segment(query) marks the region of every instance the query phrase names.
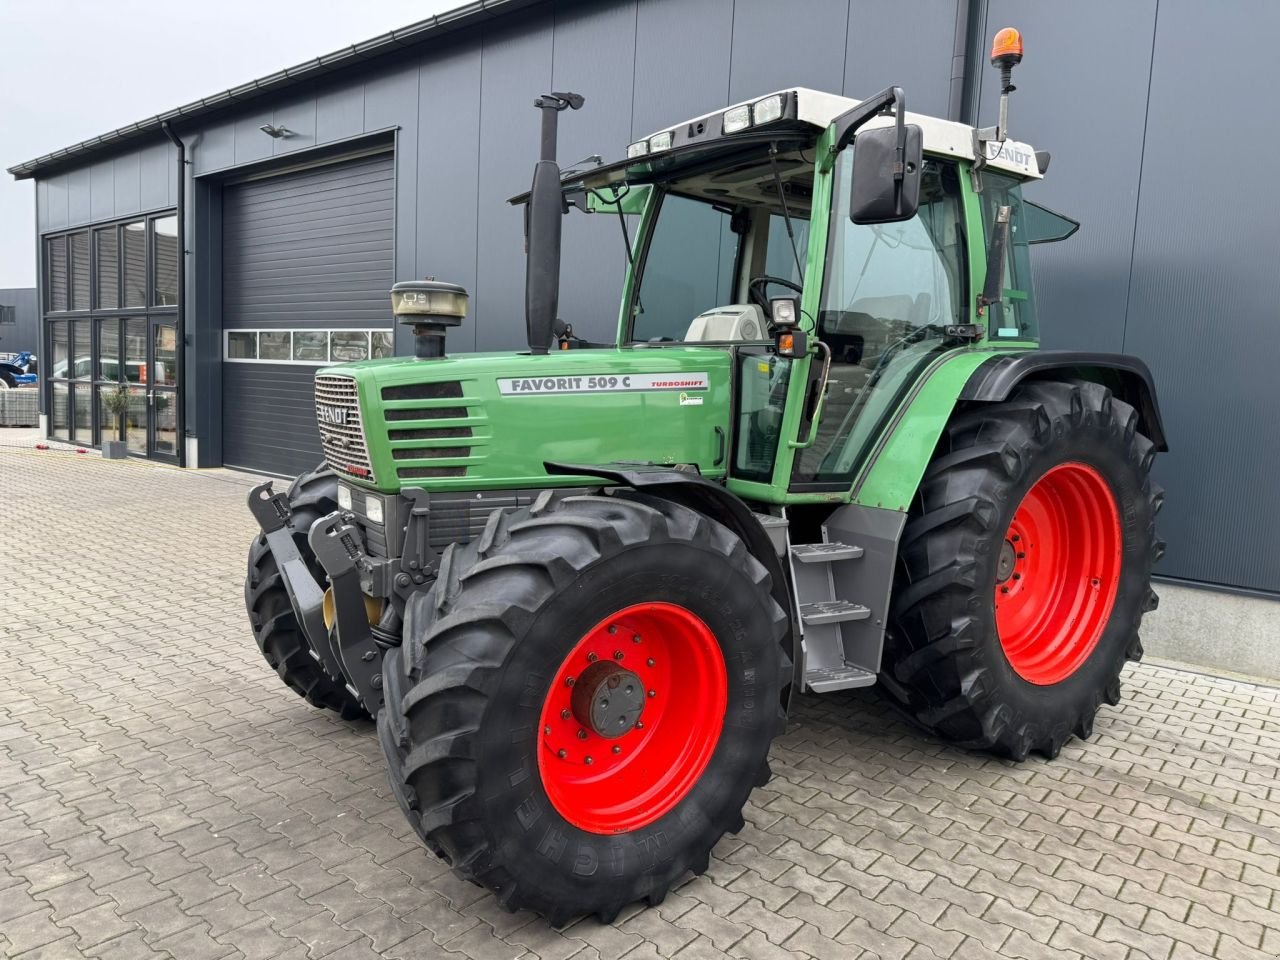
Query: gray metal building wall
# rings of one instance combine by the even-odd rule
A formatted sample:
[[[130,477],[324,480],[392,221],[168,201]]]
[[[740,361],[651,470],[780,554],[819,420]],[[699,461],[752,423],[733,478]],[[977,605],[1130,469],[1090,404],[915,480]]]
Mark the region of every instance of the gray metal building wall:
[[[1280,350],[1271,331],[1280,278],[1268,263],[1278,200],[1247,177],[1280,134],[1266,121],[1268,40],[1280,25],[1280,6],[1257,0],[1208,7],[1193,0],[1083,0],[1067,6],[1046,0],[974,0],[982,34],[972,54],[981,120],[994,119],[995,74],[985,63],[991,32],[1009,23],[1022,27],[1028,45],[1010,115],[1013,135],[1054,152],[1053,169],[1032,196],[1083,220],[1081,232],[1065,244],[1038,248],[1037,272],[1045,346],[1127,351],[1147,359],[1158,378],[1172,449],[1156,470],[1169,495],[1161,524],[1171,547],[1159,570],[1166,576],[1280,593],[1280,521],[1267,496],[1280,469],[1280,446],[1269,436],[1280,415],[1280,392],[1269,384]],[[594,153],[616,158],[628,141],[671,122],[768,90],[800,84],[861,96],[899,82],[917,111],[946,114],[956,16],[956,0],[812,0],[801,7],[766,0],[548,0],[325,81],[255,102],[202,128],[182,127],[197,184],[188,194],[193,359],[186,386],[204,463],[216,458],[218,283],[220,178],[318,147],[359,143],[364,136],[394,136],[396,163],[396,277],[437,276],[464,284],[472,293],[472,316],[451,340],[456,349],[497,349],[523,342],[521,215],[504,200],[528,186],[539,121],[530,98],[547,89],[574,89],[588,96],[587,108],[561,119],[561,162]],[[38,215],[41,231],[172,205],[177,197],[170,145],[158,143],[38,181]],[[605,218],[577,217],[566,225],[562,314],[586,337],[608,337],[614,329],[623,258],[617,224]],[[1231,53],[1197,71],[1209,35],[1233,37]],[[265,122],[289,127],[296,136],[274,141],[257,128]]]
[[[1156,378],[1171,449],[1157,460],[1155,476],[1169,494],[1159,524],[1170,548],[1157,573],[1187,580],[1280,593],[1280,514],[1273,501],[1280,472],[1280,387],[1280,339],[1275,334],[1280,306],[1280,274],[1273,266],[1280,197],[1252,172],[1280,150],[1270,83],[1280,8],[1269,0],[1244,0],[1208,5],[1191,0],[1080,0],[1070,5],[1020,0],[990,0],[985,37],[1008,22],[1020,25],[1026,38],[1026,61],[1017,69],[1010,124],[1013,135],[1054,153],[1049,176],[1028,195],[1083,221],[1080,233],[1065,243],[1037,248],[1037,281],[1045,346],[1130,352],[1147,360]],[[982,90],[982,114],[991,117],[998,94],[995,71],[987,69]],[[1232,36],[1230,56],[1205,58],[1208,36]]]

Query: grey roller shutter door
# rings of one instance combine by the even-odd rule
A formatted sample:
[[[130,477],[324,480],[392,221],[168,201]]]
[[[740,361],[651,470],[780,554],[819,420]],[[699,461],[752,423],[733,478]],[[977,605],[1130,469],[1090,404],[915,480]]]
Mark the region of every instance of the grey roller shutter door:
[[[379,328],[389,326],[389,291],[394,276],[394,164],[390,152],[226,187],[223,196],[223,329]],[[316,465],[322,458],[315,420],[312,380],[316,367],[297,364],[223,362],[223,463],[276,474],[297,475]]]

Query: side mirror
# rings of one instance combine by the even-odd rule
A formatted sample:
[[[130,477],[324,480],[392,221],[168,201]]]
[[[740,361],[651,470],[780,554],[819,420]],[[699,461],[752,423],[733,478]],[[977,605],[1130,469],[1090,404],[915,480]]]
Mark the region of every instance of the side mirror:
[[[915,216],[919,203],[920,179],[923,160],[922,130],[918,124],[906,124],[902,160],[899,168],[897,130],[893,125],[858,131],[853,140],[853,168],[849,215],[855,224],[875,224],[905,221]]]

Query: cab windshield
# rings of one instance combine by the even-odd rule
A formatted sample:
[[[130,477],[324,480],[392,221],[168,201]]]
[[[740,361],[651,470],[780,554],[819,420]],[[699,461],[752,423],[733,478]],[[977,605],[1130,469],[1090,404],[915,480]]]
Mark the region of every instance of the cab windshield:
[[[638,280],[630,306],[628,341],[634,343],[703,342],[747,342],[767,340],[768,299],[799,291],[808,245],[814,167],[796,151],[778,154],[772,163],[764,147],[754,156],[715,170],[657,185],[659,204],[638,264]],[[794,246],[787,230],[783,204],[790,217]]]

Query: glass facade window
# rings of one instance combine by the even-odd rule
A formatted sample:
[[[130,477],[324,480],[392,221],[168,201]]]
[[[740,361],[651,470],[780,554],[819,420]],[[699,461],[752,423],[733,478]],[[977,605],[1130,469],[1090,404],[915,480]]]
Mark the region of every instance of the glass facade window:
[[[257,331],[234,331],[227,333],[226,359],[235,360],[254,360],[258,359]]]
[[[125,380],[130,383],[146,384],[149,380],[146,367],[147,335],[147,321],[143,319],[130,319],[125,322]]]
[[[118,381],[120,377],[120,320],[96,320],[98,336],[97,368],[96,379],[101,380]]]
[[[294,331],[293,336],[293,360],[299,362],[325,363],[329,361],[328,340],[329,336],[328,331]]]
[[[42,239],[42,275],[45,288],[44,350],[50,437],[84,444],[124,438],[131,453],[175,458],[178,448],[178,386],[176,315],[178,272],[177,219],[170,213],[118,223],[93,225]],[[112,416],[105,403],[123,384],[129,392],[128,412],[122,417]],[[60,317],[61,311],[82,311],[84,316]],[[132,316],[120,317],[126,308]]]
[[[145,387],[131,387],[129,389],[129,406],[126,415],[126,439],[129,452],[143,455],[147,454],[147,411],[148,407]]]
[[[291,359],[291,333],[287,331],[260,331],[259,336],[259,359],[268,360],[287,361]]]
[[[89,321],[85,320],[72,321],[73,332],[72,353],[73,351],[72,376],[77,379],[84,380],[90,379],[93,370],[91,338],[91,327]]]
[[[66,242],[65,235],[47,239],[44,245],[45,261],[46,300],[47,309],[52,312],[64,311],[68,309],[69,297],[69,281]]]
[[[71,274],[69,308],[73,310],[88,310],[90,306],[90,273],[89,234],[83,231],[69,235]]]
[[[141,307],[147,303],[146,288],[147,284],[146,267],[146,241],[145,222],[140,221],[123,224],[124,298],[124,307]]]
[[[52,362],[48,368],[49,376],[53,378],[64,378],[68,377],[69,359],[69,336],[68,321],[62,320],[49,323],[52,355]]]
[[[117,384],[98,384],[95,388],[97,394],[98,426],[98,442],[121,439],[120,419],[110,413],[104,400],[107,395],[119,389]]]
[[[66,382],[52,382],[52,399],[50,423],[50,436],[57,439],[70,440],[69,387]]]
[[[264,362],[318,365],[352,362],[368,359],[394,356],[394,332],[389,330],[349,329],[313,329],[270,329],[225,331],[224,336],[224,360],[234,362]]]
[[[351,362],[367,359],[369,355],[369,334],[365,331],[333,331],[330,338],[331,346],[331,359],[335,362]]]
[[[179,258],[176,215],[153,220],[154,285],[151,303],[157,306],[171,306],[177,304],[177,285]]]
[[[153,325],[153,368],[154,376],[147,381],[157,386],[174,386],[177,380],[176,341],[176,327],[168,322]]]
[[[101,309],[117,309],[120,305],[119,236],[117,228],[113,226],[95,231],[96,251],[97,307]]]

